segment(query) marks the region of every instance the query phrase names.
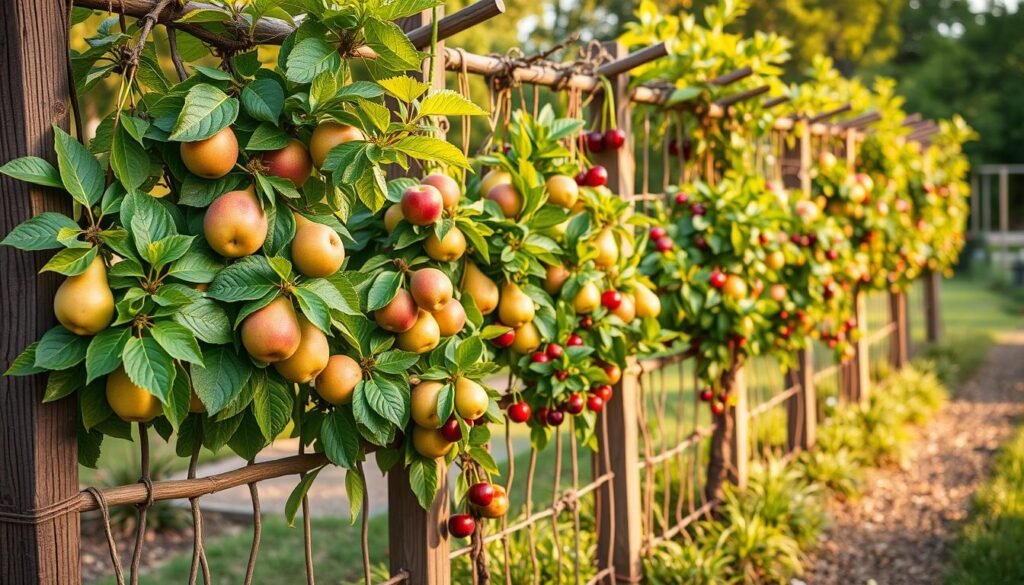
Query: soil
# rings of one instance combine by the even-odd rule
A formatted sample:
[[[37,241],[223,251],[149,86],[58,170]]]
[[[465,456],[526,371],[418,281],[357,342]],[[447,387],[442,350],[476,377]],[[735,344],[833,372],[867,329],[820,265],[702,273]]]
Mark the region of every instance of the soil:
[[[1017,420],[1024,412],[1024,332],[1001,336],[978,372],[917,436],[910,450],[909,463],[900,468],[879,469],[869,473],[863,495],[852,501],[831,503],[831,523],[811,561],[803,582],[812,585],[876,585],[925,585],[942,583],[950,551],[959,525],[967,517],[972,495],[988,475],[992,458],[1002,444],[1012,436]]]

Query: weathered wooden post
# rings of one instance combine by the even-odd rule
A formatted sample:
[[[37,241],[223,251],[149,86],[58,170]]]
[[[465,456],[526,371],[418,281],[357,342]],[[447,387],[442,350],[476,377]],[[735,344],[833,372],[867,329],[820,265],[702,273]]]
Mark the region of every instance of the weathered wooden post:
[[[817,413],[816,390],[814,380],[813,349],[809,344],[807,348],[798,352],[796,365],[790,372],[790,385],[800,387],[787,401],[787,440],[788,452],[812,448],[816,442],[816,425]]]
[[[45,374],[28,377],[0,377],[0,414],[4,428],[0,449],[0,551],[0,583],[7,585],[52,584],[80,584],[78,490],[75,399],[71,397],[51,404],[41,404],[46,382]],[[52,126],[69,127],[68,49],[67,44],[67,3],[50,0],[31,1],[3,0],[0,4],[4,62],[0,78],[0,102],[4,118],[0,128],[0,164],[25,155],[41,156],[56,166]],[[52,300],[59,280],[54,274],[36,275],[49,254],[29,254],[6,247],[0,249],[0,294],[3,328],[2,367],[5,371],[22,350],[55,324]],[[69,198],[0,175],[0,236],[8,234],[17,224],[43,211],[70,212]]]
[[[731,417],[733,431],[730,438],[730,480],[741,488],[745,488],[749,479],[750,442],[746,369],[741,366],[735,372],[729,394],[735,397],[735,402],[732,408],[726,408],[726,417]]]
[[[853,358],[842,370],[844,378],[842,385],[843,399],[850,403],[865,402],[869,399],[870,383],[870,354],[869,337],[866,302],[866,295],[865,291],[857,290],[855,299],[856,321],[861,335],[854,343],[855,350]]]
[[[399,463],[387,473],[388,489],[389,561],[391,574],[396,575],[402,571],[408,572],[409,576],[405,582],[409,585],[450,585],[450,545],[446,527],[449,510],[449,490],[446,465],[439,459],[438,493],[429,510],[422,509],[410,488],[408,471]],[[425,11],[419,15],[398,22],[404,31],[411,31],[431,23],[431,11]],[[438,42],[438,57],[434,61],[433,82],[435,87],[443,88],[445,82],[442,43]],[[424,80],[430,79],[429,60],[424,65]],[[443,17],[443,7],[438,7],[438,18]]]
[[[889,292],[890,314],[893,330],[890,340],[890,359],[892,367],[896,370],[903,368],[909,362],[909,331],[907,315],[907,303],[906,294],[902,292]]]
[[[942,328],[940,304],[940,286],[942,277],[940,273],[933,271],[929,271],[923,278],[924,313],[926,328],[926,341],[933,344],[937,343],[941,340],[942,332]]]
[[[605,566],[612,560],[616,580],[623,583],[637,583],[643,577],[640,553],[642,540],[641,519],[642,512],[639,461],[639,369],[635,360],[630,359],[619,383],[615,385],[615,396],[604,409],[608,430],[607,442],[601,440],[600,449],[608,451],[611,469],[605,469],[605,457],[596,456],[597,476],[609,472],[615,474],[611,482],[597,491],[598,506],[601,511],[598,528],[598,546],[599,566]],[[625,199],[632,198],[635,190],[635,164],[631,145],[595,156],[595,162],[604,166],[609,172],[608,187]],[[618,124],[628,137],[632,135],[628,75],[623,73],[611,78]],[[624,45],[613,42],[603,46],[613,59],[619,59],[628,55]],[[591,111],[595,119],[599,119],[604,106],[602,96],[597,97]],[[613,559],[607,558],[610,549]]]

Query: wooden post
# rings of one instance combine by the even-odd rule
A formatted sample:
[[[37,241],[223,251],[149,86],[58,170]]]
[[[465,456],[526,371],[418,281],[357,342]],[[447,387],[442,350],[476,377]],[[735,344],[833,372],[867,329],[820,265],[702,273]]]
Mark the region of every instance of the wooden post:
[[[619,383],[615,388],[615,396],[604,409],[608,427],[607,443],[601,441],[600,450],[608,450],[611,470],[604,469],[604,457],[595,457],[599,476],[609,471],[615,475],[609,489],[603,488],[597,491],[598,509],[602,511],[598,528],[598,563],[602,568],[612,561],[616,580],[623,583],[636,583],[642,579],[642,567],[640,553],[643,536],[641,526],[642,506],[639,464],[639,369],[635,361],[630,358]],[[598,154],[594,162],[603,165],[609,173],[608,187],[623,198],[632,198],[635,187],[635,167],[632,144],[628,142],[623,148]],[[627,137],[632,137],[628,74],[622,73],[610,79],[615,102],[618,127],[624,131]],[[605,43],[604,48],[614,60],[620,59],[628,55],[626,48],[617,42]],[[592,119],[600,119],[604,103],[603,96],[598,95],[591,109]],[[607,558],[610,549],[613,559]]]
[[[76,433],[76,403],[73,397],[49,404],[42,404],[46,375],[27,377],[0,377],[0,412],[4,433],[0,445],[0,583],[7,585],[52,584],[80,584],[79,538],[80,530],[77,508],[78,480]],[[4,59],[0,75],[0,106],[3,122],[0,126],[0,164],[24,155],[41,156],[56,166],[51,125],[69,127],[67,52],[67,3],[52,0],[28,1],[4,0],[0,4],[0,21]],[[59,279],[52,273],[36,275],[50,254],[31,254],[4,247],[0,249],[0,295],[3,327],[2,366],[5,370],[24,348],[55,324],[52,301]],[[70,198],[0,175],[0,236],[8,234],[16,225],[43,211],[70,212]]]
[[[813,350],[809,344],[807,348],[797,353],[797,365],[790,373],[791,384],[800,388],[787,402],[787,443],[789,452],[808,449],[814,446],[816,442],[816,424],[817,410],[816,391],[814,381]]]
[[[906,303],[906,294],[901,292],[889,292],[890,315],[894,328],[890,341],[890,358],[892,367],[897,370],[901,369],[909,362],[909,336]]]
[[[925,276],[923,280],[924,291],[924,306],[926,329],[926,339],[928,343],[936,344],[940,341],[942,334],[942,329],[940,303],[940,292],[941,274],[934,271],[929,271]]]
[[[809,123],[803,122],[800,137],[800,167],[799,171],[800,187],[807,198],[811,196],[812,183],[811,172],[812,158],[811,131]]]
[[[733,407],[726,410],[726,415],[733,418],[730,455],[730,480],[741,488],[745,488],[749,477],[750,443],[746,369],[740,366],[736,371],[732,381],[732,386],[729,390],[730,397],[734,397],[735,403]]]
[[[854,343],[855,347],[854,357],[842,370],[844,379],[841,385],[844,400],[851,403],[864,402],[868,401],[870,386],[870,361],[867,324],[866,294],[858,289],[855,300],[856,312],[856,320],[861,333],[860,338]]]
[[[998,212],[999,216],[998,223],[1001,256],[1000,254],[1000,265],[1008,274],[1011,269],[1013,263],[1009,258],[1009,245],[1008,241],[1009,231],[1008,185],[1008,169],[1004,164],[999,171]]]
[[[981,220],[979,181],[979,176],[975,171],[971,178],[971,194],[973,195],[970,199],[971,210],[970,215],[970,235],[975,238],[980,231]]]
[[[388,472],[389,561],[391,574],[395,575],[404,570],[409,573],[407,585],[448,585],[450,581],[450,544],[446,528],[449,509],[447,470],[443,460],[439,460],[438,494],[429,510],[423,510],[409,486],[408,471],[398,464]],[[406,31],[414,30],[431,22],[431,11],[427,11],[397,22]],[[443,48],[439,43],[433,79],[434,87],[444,87]],[[420,171],[413,170],[406,172],[394,167],[388,171],[395,176],[406,176]],[[429,61],[424,61],[423,78],[429,79]],[[443,7],[438,7],[438,18],[443,17]]]

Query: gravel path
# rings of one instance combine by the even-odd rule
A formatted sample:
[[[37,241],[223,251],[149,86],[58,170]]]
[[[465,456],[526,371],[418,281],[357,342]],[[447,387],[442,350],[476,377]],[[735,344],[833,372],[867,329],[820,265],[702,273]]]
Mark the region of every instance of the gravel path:
[[[1003,442],[1010,438],[1017,418],[1024,414],[1024,331],[1000,337],[977,374],[916,438],[907,467],[876,470],[869,474],[863,496],[848,503],[832,503],[831,524],[803,580],[810,585],[834,584],[923,585],[942,583],[945,564],[959,524],[967,515],[972,494],[987,475],[992,456]]]

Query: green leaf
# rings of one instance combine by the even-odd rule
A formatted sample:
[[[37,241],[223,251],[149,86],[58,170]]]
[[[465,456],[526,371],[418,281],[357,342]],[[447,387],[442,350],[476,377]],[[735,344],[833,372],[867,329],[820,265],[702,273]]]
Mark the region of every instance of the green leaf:
[[[213,299],[228,302],[234,302],[248,300],[254,300],[260,298],[280,285],[280,279],[264,256],[247,256],[230,265],[219,273],[210,286],[208,294]]]
[[[384,376],[375,376],[370,380],[365,382],[363,391],[368,404],[375,412],[396,425],[404,427],[409,417],[409,396],[408,391],[403,392],[397,385]]]
[[[82,144],[58,127],[54,125],[55,139],[55,149],[57,154],[59,171],[63,185],[75,201],[84,206],[91,206],[101,199],[104,189],[104,176],[102,168],[94,156]]]
[[[356,302],[354,308],[351,303],[335,285],[329,279],[311,279],[303,282],[298,288],[308,289],[325,301],[329,308],[333,311],[337,311],[349,314],[358,314],[358,302]]]
[[[303,40],[296,45],[288,55],[286,63],[286,75],[289,80],[296,83],[309,83],[322,71],[339,69],[341,65],[341,58],[336,48],[332,46],[323,38],[311,37]]]
[[[134,384],[142,388],[158,398],[162,403],[166,403],[171,390],[175,373],[174,364],[171,358],[153,338],[130,337],[125,346],[123,356],[125,372]]]
[[[500,471],[492,455],[487,451],[481,447],[470,447],[469,454],[485,471],[491,474],[498,475]]]
[[[374,10],[373,14],[378,18],[385,21],[391,21],[409,16],[415,15],[419,13],[444,4],[444,0],[394,0],[393,2],[381,3],[382,5]]]
[[[433,502],[436,496],[438,487],[438,467],[435,459],[417,458],[412,461],[409,470],[409,474],[410,488],[416,496],[419,504],[425,510],[429,509]]]
[[[302,477],[287,499],[285,510],[285,516],[289,527],[294,527],[294,523],[295,517],[310,487],[323,467],[319,467]]]
[[[230,97],[218,88],[208,84],[199,84],[192,87],[185,97],[184,104],[169,138],[173,141],[189,142],[203,140],[211,137],[234,122],[239,114],[239,100]]]
[[[194,69],[203,76],[215,81],[231,81],[232,79],[231,74],[225,71],[201,65],[193,65]]]
[[[433,137],[416,135],[403,138],[392,147],[396,150],[414,158],[421,160],[441,162],[458,168],[469,169],[469,163],[462,151],[449,142]]]
[[[60,189],[64,189],[59,172],[47,160],[33,156],[25,156],[8,162],[0,167],[0,172],[15,179],[39,185]]]
[[[128,193],[123,201],[121,211],[122,221],[129,226],[136,248],[140,253],[146,250],[150,242],[159,240],[176,233],[174,221],[169,211],[156,199],[148,194],[138,193]]]
[[[365,496],[366,498],[364,480],[362,475],[357,469],[349,469],[346,473],[345,484],[346,482],[346,495],[349,502],[351,522],[354,525],[360,514]]]
[[[203,442],[203,446],[212,451],[217,451],[226,444],[232,438],[242,422],[243,415],[239,415],[223,420],[219,420],[212,417],[204,417],[202,420]]]
[[[262,123],[256,128],[246,146],[246,150],[251,151],[268,151],[281,149],[288,145],[290,138],[283,130],[272,124],[266,123]]]
[[[398,272],[381,272],[374,280],[370,288],[368,296],[367,307],[367,311],[374,311],[382,308],[393,300],[397,294],[403,280],[402,273]]]
[[[79,408],[81,415],[81,422],[86,429],[91,430],[114,415],[114,414],[106,398],[105,383],[101,381],[87,384],[78,395]]]
[[[84,248],[77,248],[67,248],[57,253],[44,265],[40,271],[41,273],[51,271],[68,276],[72,276],[80,274],[86,270],[96,257],[99,249],[94,247]]]
[[[208,348],[204,354],[204,366],[192,366],[191,371],[194,390],[206,407],[209,414],[214,416],[230,403],[232,399],[242,391],[242,387],[246,384],[251,373],[251,368],[246,359],[240,356],[231,348],[218,348]]]
[[[471,337],[460,342],[455,352],[455,360],[460,369],[464,370],[480,360],[483,352],[483,345],[479,337]]]
[[[62,244],[57,239],[57,234],[63,229],[80,229],[77,223],[70,218],[62,214],[53,212],[43,212],[18,225],[1,241],[0,245],[10,246],[23,251],[32,251],[61,248]]]
[[[149,178],[150,161],[149,156],[142,145],[132,137],[123,126],[119,126],[113,137],[110,155],[110,163],[115,175],[129,192],[136,190]]]
[[[378,82],[387,92],[399,100],[406,103],[410,103],[421,96],[430,88],[429,84],[417,80],[408,76],[400,76],[382,80]]]
[[[88,346],[85,362],[87,375],[85,382],[89,383],[115,370],[121,363],[121,356],[132,330],[128,328],[109,328],[94,336]]]
[[[394,374],[402,374],[408,371],[419,359],[419,355],[415,353],[398,350],[393,350],[379,355],[376,359],[375,364],[375,369],[385,373]]]
[[[59,400],[71,394],[83,386],[81,367],[77,367],[67,370],[53,371],[49,373],[45,390],[42,402],[47,403]]]
[[[176,359],[199,365],[203,365],[202,353],[192,332],[182,325],[172,321],[159,321],[149,330],[153,337],[167,353]]]
[[[266,383],[258,385],[253,400],[253,413],[263,435],[268,441],[273,441],[284,429],[289,421],[293,405],[293,394],[291,388],[272,377],[267,377]]]
[[[228,23],[232,18],[230,14],[222,10],[211,8],[203,9],[190,10],[175,22],[182,23]]]
[[[419,69],[421,55],[412,44],[406,35],[395,23],[374,18],[367,18],[364,22],[364,33],[367,44],[378,54],[377,63],[389,69],[396,71]]]
[[[221,305],[209,298],[201,298],[183,307],[174,313],[173,317],[175,321],[187,327],[193,334],[205,343],[218,345],[230,343],[233,339],[231,322],[227,314]]]
[[[418,113],[422,116],[439,115],[437,116],[479,116],[487,113],[477,105],[460,94],[450,90],[435,90],[421,101]]]
[[[79,336],[61,326],[56,326],[46,332],[35,347],[35,353],[34,366],[52,370],[62,370],[67,369],[82,362],[85,358],[90,338]]]
[[[331,317],[330,308],[326,301],[310,290],[297,287],[294,291],[294,295],[297,300],[301,311],[308,319],[322,331],[329,334],[331,330]]]
[[[237,417],[240,421],[238,427],[232,435],[228,442],[228,446],[241,458],[247,460],[252,460],[268,443],[261,433],[259,428],[251,412],[247,411]]]
[[[35,356],[39,341],[34,341],[21,352],[14,360],[4,374],[6,376],[25,376],[32,375],[46,371],[46,368],[39,367],[35,366]]]
[[[187,253],[196,237],[179,235],[171,235],[159,240],[150,242],[144,250],[141,250],[149,263],[159,270],[164,266],[179,259]]]
[[[189,413],[192,392],[188,372],[184,367],[179,364],[176,367],[176,372],[171,390],[167,397],[166,401],[163,405],[163,412],[170,423],[173,429],[177,430],[187,417]]]
[[[330,461],[336,465],[350,469],[354,467],[359,453],[359,438],[354,419],[350,410],[346,408],[336,408],[325,417],[321,430],[320,438],[324,453]]]
[[[250,82],[243,90],[241,94],[242,103],[248,113],[257,120],[276,124],[282,111],[285,97],[284,90],[277,81],[267,78],[261,78]]]
[[[174,262],[170,268],[168,274],[178,279],[193,283],[208,283],[213,281],[219,271],[224,268],[224,263],[212,254],[203,249],[193,249]]]

